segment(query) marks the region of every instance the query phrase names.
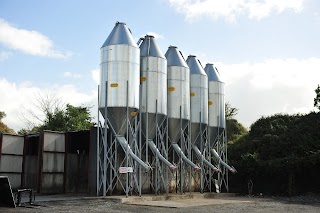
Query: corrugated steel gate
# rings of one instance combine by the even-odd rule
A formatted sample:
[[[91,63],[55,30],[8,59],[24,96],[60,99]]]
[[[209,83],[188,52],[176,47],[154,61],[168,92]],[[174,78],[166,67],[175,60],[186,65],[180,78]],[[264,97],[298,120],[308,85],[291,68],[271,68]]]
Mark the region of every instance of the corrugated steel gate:
[[[63,193],[65,189],[64,185],[65,183],[65,134],[60,132],[44,131],[43,130],[41,138],[42,149],[40,154],[39,176],[40,181],[38,181],[39,185],[40,193]]]
[[[22,185],[23,162],[24,139],[24,137],[22,136],[6,134],[1,134],[0,137],[0,176],[8,176],[8,179],[9,177],[12,188],[20,188]]]

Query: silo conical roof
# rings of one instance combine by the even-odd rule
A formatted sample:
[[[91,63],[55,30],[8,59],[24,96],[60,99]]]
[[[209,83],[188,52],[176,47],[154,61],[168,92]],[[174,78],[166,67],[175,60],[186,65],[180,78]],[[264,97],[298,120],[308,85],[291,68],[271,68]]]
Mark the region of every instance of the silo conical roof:
[[[167,65],[170,66],[177,66],[188,67],[187,63],[186,62],[179,51],[177,47],[173,46],[170,46],[167,51],[165,55],[167,59]]]
[[[190,74],[197,74],[206,75],[205,71],[204,70],[199,62],[196,57],[197,56],[191,55],[189,55],[186,61],[188,66],[189,66],[190,72]]]
[[[207,63],[204,69],[208,77],[209,82],[210,81],[214,81],[223,82],[221,79],[220,75],[218,71],[214,66],[213,64],[209,63]]]
[[[150,35],[146,35],[143,41],[140,46],[140,55],[141,57],[145,57],[149,56],[156,57],[165,58],[165,57],[159,47],[155,41],[155,40],[154,36]]]
[[[138,47],[131,33],[131,32],[125,23],[121,22],[116,22],[115,26],[104,43],[102,47],[108,46],[111,45],[118,45],[118,44],[134,46],[134,47]]]

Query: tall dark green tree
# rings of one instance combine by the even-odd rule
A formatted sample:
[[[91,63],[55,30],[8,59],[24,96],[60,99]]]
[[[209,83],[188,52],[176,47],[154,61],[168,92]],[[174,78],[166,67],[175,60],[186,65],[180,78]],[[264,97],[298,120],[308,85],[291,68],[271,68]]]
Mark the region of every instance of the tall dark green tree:
[[[225,105],[226,124],[227,133],[227,137],[228,143],[232,143],[238,139],[240,137],[244,135],[248,132],[246,128],[234,118],[237,114],[239,110],[237,108],[230,106],[232,105],[228,102],[226,102]]]
[[[320,85],[317,85],[319,86],[315,89],[316,97],[314,99],[314,107],[315,107],[320,110]]]
[[[255,193],[259,192],[271,194],[281,194],[294,195],[295,193],[320,192],[320,184],[319,177],[320,173],[318,169],[320,165],[320,113],[312,112],[306,115],[294,115],[278,114],[258,119],[251,127],[249,132],[246,136],[239,138],[235,143],[228,145],[228,154],[231,164],[236,165],[239,176],[230,177],[231,185],[236,186],[238,191],[246,192],[246,184],[249,179],[253,180],[255,184]]]

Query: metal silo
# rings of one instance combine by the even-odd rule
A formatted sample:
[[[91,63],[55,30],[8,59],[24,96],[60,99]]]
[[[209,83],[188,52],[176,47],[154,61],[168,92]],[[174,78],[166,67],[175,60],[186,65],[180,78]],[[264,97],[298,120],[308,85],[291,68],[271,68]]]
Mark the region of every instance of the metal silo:
[[[164,119],[167,114],[167,90],[166,92],[167,84],[167,61],[165,57],[158,46],[155,40],[154,36],[146,35],[142,42],[140,46],[140,71],[141,93],[141,104],[140,111],[142,114],[142,130],[144,133],[146,138],[150,140],[154,140],[156,133],[156,125],[162,123]]]
[[[134,40],[132,35],[125,23],[117,22],[114,28],[101,48],[101,58],[100,71],[101,69],[99,104],[99,110],[105,118],[105,107],[107,107],[108,118],[114,129],[117,134],[124,136],[126,132],[126,127],[123,123],[126,117],[126,111],[128,106],[130,116],[136,114],[132,112],[139,110],[139,87],[140,65],[140,52],[139,48]],[[105,102],[106,98],[107,96],[107,106]],[[109,84],[106,86],[106,81]]]
[[[130,30],[125,23],[117,22],[101,48],[100,81],[98,100],[98,109],[104,118],[103,122],[99,120],[99,114],[98,112],[97,155],[97,194],[101,194],[105,196],[107,192],[113,193],[113,190],[123,190],[127,195],[133,190],[137,190],[141,196],[141,181],[132,181],[133,179],[138,180],[138,175],[139,165],[149,171],[149,166],[140,159],[137,155],[138,154],[136,138],[137,132],[137,112],[139,108],[140,60],[140,49],[134,40]],[[120,150],[119,146],[123,149],[124,153]],[[134,164],[133,160],[138,163]]]
[[[191,99],[190,103],[191,107],[191,126],[190,130],[191,134],[191,140],[193,152],[197,157],[199,161],[201,169],[200,178],[200,190],[202,193],[205,189],[211,191],[211,184],[212,172],[219,171],[215,166],[211,164],[210,147],[207,138],[208,112],[208,78],[200,62],[196,57],[191,55],[187,58],[187,63],[190,69],[190,95]]]
[[[209,136],[210,140],[214,141],[219,134],[219,132],[221,133],[225,127],[226,123],[225,122],[225,105],[224,94],[225,96],[224,89],[224,83],[221,79],[219,74],[217,70],[214,66],[213,64],[208,63],[205,67],[205,71],[208,77],[209,91],[209,98],[208,102],[209,108],[208,113],[209,111]]]
[[[208,122],[208,78],[206,74],[201,65],[197,59],[196,56],[190,55],[186,61],[190,69],[190,95],[191,99],[190,103],[191,109],[191,142],[196,145],[200,145],[200,140],[201,138],[200,134],[206,129]]]
[[[211,145],[211,152],[214,158],[216,158],[218,163],[222,165],[227,169],[232,172],[236,172],[235,168],[228,165],[225,161],[227,161],[226,157],[224,151],[225,153],[224,147],[226,142],[225,131],[226,126],[225,113],[225,98],[224,83],[221,79],[220,75],[216,67],[215,68],[213,64],[209,63],[205,65],[205,71],[208,77],[209,87],[209,99],[208,103],[209,107],[209,120],[208,137],[210,141]],[[215,146],[218,150],[218,153],[215,148]]]
[[[174,161],[179,164],[179,177],[177,180],[176,184],[179,188],[180,192],[184,192],[185,188],[189,186],[189,191],[191,191],[191,175],[186,166],[188,165],[195,170],[199,170],[199,167],[191,161],[191,146],[189,136],[190,110],[190,71],[186,62],[178,48],[174,46],[170,46],[165,55],[167,59],[167,84],[168,104],[167,102],[168,116],[168,138],[172,148],[180,158]],[[189,177],[189,181],[186,181],[186,177]]]
[[[173,164],[168,161],[168,153],[165,139],[166,127],[167,103],[167,60],[158,46],[154,37],[155,36],[147,35],[142,39],[140,46],[140,91],[141,135],[141,140],[146,142],[142,144],[146,147],[145,151],[146,161],[149,162],[150,156],[154,155],[154,160],[150,160],[151,167],[155,168],[153,173],[154,177],[151,181],[152,188],[157,195],[163,189],[168,192],[167,178],[165,174],[165,164],[171,171],[176,168]],[[149,154],[149,147],[153,151]],[[160,159],[164,164],[159,164]]]
[[[168,110],[168,126],[169,124],[168,132],[171,143],[177,143],[180,139],[181,134],[179,129],[185,129],[185,128],[190,120],[190,82],[189,80],[190,76],[190,72],[189,68],[181,54],[178,49],[174,46],[170,46],[167,51],[165,55],[167,59],[168,67],[168,74],[167,78],[168,88],[168,102],[167,106]],[[179,125],[181,121],[181,126]]]

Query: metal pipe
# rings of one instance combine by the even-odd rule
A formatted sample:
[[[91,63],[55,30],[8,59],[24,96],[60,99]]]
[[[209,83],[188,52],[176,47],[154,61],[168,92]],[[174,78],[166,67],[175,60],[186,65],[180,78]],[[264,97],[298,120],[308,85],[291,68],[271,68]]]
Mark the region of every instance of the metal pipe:
[[[236,173],[237,172],[235,168],[230,166],[221,159],[219,155],[215,149],[211,149],[211,151],[213,155],[219,162],[220,163],[226,168],[233,173]]]
[[[175,170],[176,168],[176,166],[175,166],[171,163],[162,155],[161,154],[157,147],[156,146],[153,141],[150,140],[148,141],[149,145],[150,148],[157,157],[169,167],[171,171]]]
[[[97,151],[96,156],[96,195],[99,196],[99,190],[100,174],[99,170],[100,170],[99,166],[100,162],[100,137],[99,139],[100,131],[100,127],[99,106],[98,109],[98,115],[97,130],[96,153]],[[99,105],[99,101],[100,91],[99,84],[98,86],[98,107]]]
[[[119,143],[125,152],[127,151],[130,156],[138,163],[144,168],[148,171],[150,168],[147,164],[142,161],[138,156],[134,154],[131,148],[124,137],[120,136],[117,136],[116,138]]]
[[[203,160],[203,162],[207,165],[214,171],[218,171],[220,170],[213,165],[206,159],[205,158],[201,153],[201,152],[195,144],[193,147],[193,149],[194,151],[199,158]]]
[[[187,163],[193,168],[194,168],[195,171],[200,170],[200,168],[194,164],[191,160],[187,158],[180,148],[178,144],[172,144],[172,146],[179,156]]]
[[[103,153],[103,187],[103,196],[106,196],[106,186],[107,180],[106,182],[107,170],[107,149],[107,125],[108,127],[107,119],[108,121],[107,112],[107,107],[108,105],[107,101],[108,95],[107,97],[108,91],[108,81],[106,81],[106,86],[105,105],[104,112],[105,116],[104,129],[104,133],[103,148],[104,146]]]
[[[126,83],[126,141],[129,141],[129,134],[128,136],[129,128],[129,117],[128,100],[129,96],[128,91],[129,90],[128,81]],[[129,174],[127,171],[126,176],[126,197],[128,197],[129,185],[128,183],[129,179]],[[126,165],[127,169],[129,167],[128,150],[129,144],[126,148]]]

